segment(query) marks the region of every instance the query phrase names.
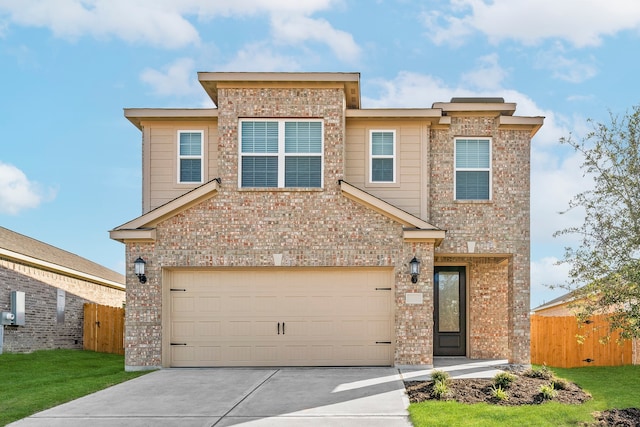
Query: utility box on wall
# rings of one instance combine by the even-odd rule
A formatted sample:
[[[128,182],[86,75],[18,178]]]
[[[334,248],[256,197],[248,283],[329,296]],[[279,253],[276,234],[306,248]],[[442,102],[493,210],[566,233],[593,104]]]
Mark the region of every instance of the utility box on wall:
[[[20,291],[11,291],[11,312],[14,316],[13,320],[12,325],[23,326],[25,325],[25,293]]]

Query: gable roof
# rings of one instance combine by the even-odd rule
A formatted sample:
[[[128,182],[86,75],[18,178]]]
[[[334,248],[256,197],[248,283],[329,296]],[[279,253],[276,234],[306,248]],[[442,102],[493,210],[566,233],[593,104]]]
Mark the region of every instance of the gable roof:
[[[405,226],[403,233],[405,240],[417,241],[432,240],[435,242],[435,247],[439,245],[445,237],[446,231],[439,228],[413,215],[346,182],[340,179],[339,184],[342,191],[343,195]]]
[[[148,241],[155,241],[155,226],[160,222],[172,217],[197,204],[205,200],[214,196],[219,191],[219,177],[209,182],[202,185],[167,203],[152,210],[145,214],[117,227],[110,231],[110,238],[122,242],[129,240]]]
[[[125,279],[123,275],[85,258],[10,230],[0,226],[0,257],[6,259],[42,269],[77,278],[113,288],[124,290]]]
[[[157,224],[176,215],[197,204],[216,195],[219,189],[219,179],[214,179],[165,204],[110,231],[110,238],[121,242],[130,241],[154,241],[156,237],[155,228]],[[339,184],[343,195],[405,226],[403,233],[405,239],[415,241],[433,240],[437,247],[445,237],[445,231],[386,202],[340,179]]]

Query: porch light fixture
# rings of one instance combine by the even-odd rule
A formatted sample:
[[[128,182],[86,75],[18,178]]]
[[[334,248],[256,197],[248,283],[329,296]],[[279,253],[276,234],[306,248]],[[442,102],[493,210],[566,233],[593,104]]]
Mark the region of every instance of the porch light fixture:
[[[420,261],[414,256],[412,260],[410,262],[410,266],[411,282],[413,283],[417,283],[419,274],[420,274]]]
[[[134,268],[136,276],[139,278],[140,283],[146,283],[147,279],[145,275],[145,266],[146,262],[140,257],[138,257],[134,262]]]

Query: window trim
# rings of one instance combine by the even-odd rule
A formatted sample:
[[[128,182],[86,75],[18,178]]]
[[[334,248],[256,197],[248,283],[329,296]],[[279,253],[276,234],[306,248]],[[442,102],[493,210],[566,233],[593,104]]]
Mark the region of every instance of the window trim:
[[[177,131],[176,147],[177,147],[177,171],[176,181],[178,184],[191,185],[204,183],[204,177],[205,165],[204,158],[205,146],[204,141],[205,137],[204,130],[200,129],[191,130],[181,129]],[[180,155],[180,136],[184,133],[200,133],[200,156],[188,155]],[[201,167],[200,180],[198,181],[181,181],[181,159],[199,159]]]
[[[398,181],[397,176],[397,151],[398,149],[396,129],[369,129],[368,156],[368,184],[374,185],[397,184]],[[392,181],[373,181],[373,159],[387,159],[389,158],[393,159],[393,177]],[[391,156],[387,155],[373,155],[373,133],[384,133],[392,133],[393,137],[393,153]]]
[[[491,137],[460,136],[461,137],[455,137],[453,146],[454,150],[453,169],[454,169],[453,176],[453,186],[454,200],[460,202],[492,201],[493,189],[492,180],[493,172],[493,158],[492,154],[493,146],[493,141]],[[489,144],[489,166],[486,168],[457,168],[457,140],[486,140]],[[489,173],[489,181],[488,183],[489,189],[488,199],[458,199],[457,190],[457,171],[469,172],[480,171]]]
[[[265,190],[282,189],[289,190],[324,189],[324,147],[325,143],[324,130],[324,120],[320,118],[242,118],[238,120],[238,189]],[[278,153],[242,153],[242,122],[274,122],[278,123]],[[319,153],[285,153],[285,122],[317,122],[321,124],[321,147]],[[263,157],[276,157],[278,168],[278,185],[275,187],[255,187],[242,185],[242,162],[244,156]],[[285,172],[285,163],[287,157],[320,157],[320,187],[286,187],[285,184],[286,177]]]

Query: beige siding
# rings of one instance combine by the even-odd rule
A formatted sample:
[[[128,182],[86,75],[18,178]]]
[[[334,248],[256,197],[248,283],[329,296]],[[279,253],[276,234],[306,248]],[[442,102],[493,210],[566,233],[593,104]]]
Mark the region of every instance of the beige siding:
[[[347,123],[346,140],[346,167],[345,180],[350,183],[389,203],[414,215],[420,217],[424,216],[421,208],[423,196],[427,190],[422,188],[423,164],[425,168],[429,164],[421,160],[425,155],[423,146],[428,139],[427,124],[420,121],[369,121],[351,120]],[[369,136],[371,130],[393,130],[396,134],[396,182],[391,184],[370,183],[369,178]]]
[[[197,187],[202,184],[181,184],[177,182],[177,136],[179,130],[200,130],[204,132],[205,145],[204,150],[204,183],[218,177],[218,134],[216,122],[192,121],[150,121],[142,124],[145,128],[145,153],[148,157],[148,161],[145,165],[148,171],[143,190],[143,212],[145,213],[158,207],[176,198]]]

